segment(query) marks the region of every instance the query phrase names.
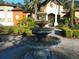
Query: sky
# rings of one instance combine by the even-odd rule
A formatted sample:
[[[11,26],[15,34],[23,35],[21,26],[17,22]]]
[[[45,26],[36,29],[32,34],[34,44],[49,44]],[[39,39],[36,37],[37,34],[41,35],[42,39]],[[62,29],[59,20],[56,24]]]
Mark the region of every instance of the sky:
[[[23,3],[23,0],[5,0],[3,1],[10,2],[19,3],[17,2]],[[75,1],[79,1],[79,0],[75,0]]]
[[[7,2],[8,2],[12,3],[10,2],[19,3],[17,2],[23,3],[23,0],[3,0]]]
[[[23,0],[3,0],[7,2],[11,2],[18,3],[18,2],[23,3],[25,1]],[[41,0],[44,1],[46,0]]]

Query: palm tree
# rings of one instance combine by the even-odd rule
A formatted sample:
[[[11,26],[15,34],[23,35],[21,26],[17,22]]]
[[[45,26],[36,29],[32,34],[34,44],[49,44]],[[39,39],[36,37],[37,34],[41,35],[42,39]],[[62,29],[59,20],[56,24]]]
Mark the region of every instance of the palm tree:
[[[70,10],[70,23],[69,23],[71,28],[72,27],[74,26],[73,22],[74,18],[74,0],[59,0],[61,1],[63,6],[64,6],[64,9]],[[71,2],[71,3],[70,4],[70,2]]]
[[[0,3],[4,3],[4,0],[0,0]]]
[[[42,0],[30,0],[29,2],[28,0],[24,0],[25,1],[25,7],[27,5],[27,8],[31,11],[34,9],[35,15],[36,15],[36,20],[37,20],[37,11],[38,11],[38,4],[40,4]],[[27,2],[27,3],[26,2]],[[28,4],[28,5],[27,4]]]
[[[71,9],[70,14],[71,12],[70,16],[71,15],[70,19],[71,17],[70,22],[70,26],[73,27],[74,26],[73,22],[75,14],[74,16],[74,0],[72,0],[71,7]]]

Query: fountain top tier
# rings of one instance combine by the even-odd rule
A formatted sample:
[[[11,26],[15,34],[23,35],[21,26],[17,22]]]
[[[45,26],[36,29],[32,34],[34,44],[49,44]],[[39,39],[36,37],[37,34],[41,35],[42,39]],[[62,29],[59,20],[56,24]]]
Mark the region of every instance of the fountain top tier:
[[[44,27],[48,22],[49,21],[43,21],[45,20],[39,21],[41,20],[37,21],[36,20],[36,24],[40,27]]]

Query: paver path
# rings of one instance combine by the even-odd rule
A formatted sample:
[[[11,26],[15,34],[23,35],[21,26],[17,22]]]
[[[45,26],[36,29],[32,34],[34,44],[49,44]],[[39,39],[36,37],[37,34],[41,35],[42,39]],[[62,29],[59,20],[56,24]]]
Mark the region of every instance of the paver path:
[[[54,57],[56,57],[55,59],[79,59],[79,40],[78,39],[73,39],[74,40],[66,38],[56,35],[53,32],[51,34],[48,34],[52,36],[53,35],[53,36],[59,37],[61,39],[61,43],[60,44],[54,47],[54,46],[53,47],[52,46],[49,49],[52,52],[52,55],[54,55]],[[9,49],[3,50],[4,49],[9,46],[9,45],[12,46],[12,43],[11,42],[7,42],[3,46],[0,47],[1,51],[0,51],[0,59],[27,59],[27,57],[25,57],[25,58],[21,57],[25,55],[28,51],[31,51],[28,49],[28,46],[25,45],[22,45],[22,46],[15,46],[11,48],[8,48]],[[2,49],[2,48],[4,48]],[[56,30],[56,29],[55,29]],[[2,51],[3,50],[3,51]],[[2,52],[1,52],[2,51]],[[30,58],[31,59],[31,58]]]

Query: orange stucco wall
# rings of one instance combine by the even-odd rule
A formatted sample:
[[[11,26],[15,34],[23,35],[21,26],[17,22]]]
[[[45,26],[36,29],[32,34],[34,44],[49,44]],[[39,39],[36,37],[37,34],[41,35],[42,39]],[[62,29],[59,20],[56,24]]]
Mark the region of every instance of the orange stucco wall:
[[[21,20],[24,18],[24,14],[23,11],[13,11],[13,22],[15,26],[18,24],[18,20]],[[17,18],[18,15],[18,19]]]

